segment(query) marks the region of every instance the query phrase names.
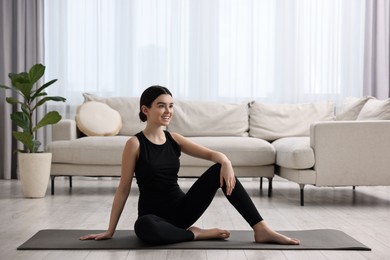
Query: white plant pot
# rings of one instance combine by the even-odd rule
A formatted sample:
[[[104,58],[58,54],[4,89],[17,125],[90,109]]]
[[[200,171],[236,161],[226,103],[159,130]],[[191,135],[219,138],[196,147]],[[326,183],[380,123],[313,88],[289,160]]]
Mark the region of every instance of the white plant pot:
[[[49,181],[51,168],[51,163],[52,153],[18,153],[18,161],[19,175],[21,182],[23,193],[25,197],[30,198],[43,198],[46,193]]]

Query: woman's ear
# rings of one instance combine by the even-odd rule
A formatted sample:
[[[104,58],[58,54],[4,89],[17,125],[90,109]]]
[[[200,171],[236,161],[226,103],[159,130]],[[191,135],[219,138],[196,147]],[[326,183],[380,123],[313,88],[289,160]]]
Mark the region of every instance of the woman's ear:
[[[141,111],[146,117],[148,114],[148,107],[144,105],[142,105],[141,107]]]

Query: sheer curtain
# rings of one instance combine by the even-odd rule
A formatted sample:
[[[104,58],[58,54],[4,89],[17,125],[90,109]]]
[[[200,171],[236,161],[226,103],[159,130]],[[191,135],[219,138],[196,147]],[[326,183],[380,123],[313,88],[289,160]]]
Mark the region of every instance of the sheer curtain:
[[[279,0],[222,0],[218,1],[200,0],[177,1],[161,0],[85,0],[45,1],[45,61],[47,68],[46,77],[59,79],[58,85],[50,91],[67,98],[67,108],[61,111],[70,117],[75,106],[83,102],[82,93],[89,92],[104,96],[139,96],[146,87],[153,84],[164,85],[171,89],[175,97],[190,99],[234,101],[255,99],[264,102],[294,103],[321,100],[333,100],[339,103],[345,96],[361,96],[363,92],[363,76],[365,0]]]

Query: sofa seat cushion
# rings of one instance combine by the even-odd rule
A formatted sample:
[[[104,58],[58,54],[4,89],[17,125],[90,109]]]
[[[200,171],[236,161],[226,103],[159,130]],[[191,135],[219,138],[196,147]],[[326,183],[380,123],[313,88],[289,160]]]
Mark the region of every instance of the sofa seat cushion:
[[[59,163],[101,165],[120,165],[121,163],[123,149],[127,141],[131,137],[127,136],[108,136],[104,137],[98,136],[91,136],[69,141],[58,141],[49,143],[46,148],[47,151],[53,153],[52,162]],[[190,140],[207,147],[225,153],[231,161],[234,166],[259,166],[275,164],[275,148],[268,142],[260,139],[247,137],[191,137]],[[212,163],[209,161],[195,158],[182,153],[180,160],[182,166],[207,166]]]
[[[53,153],[52,160],[53,163],[86,164],[93,165],[121,165],[123,148],[130,136],[90,136],[68,141],[60,141],[52,142],[46,146],[46,151]],[[228,136],[226,137],[188,137],[194,142],[203,145],[211,149],[225,153],[234,166],[259,166],[275,164],[275,148],[268,142],[260,139],[248,137],[242,137]],[[180,160],[182,166],[207,166],[212,163],[206,160],[198,159],[182,153]]]
[[[261,166],[273,164],[275,163],[275,148],[268,142],[258,138],[244,137],[228,136],[226,137],[188,137],[188,139],[196,143],[217,151],[224,153],[231,161],[233,166]],[[182,153],[180,160],[182,165],[189,166],[205,166],[210,165],[210,161],[195,158]]]
[[[131,137],[127,136],[90,136],[68,141],[58,141],[49,143],[46,147],[47,151],[52,153],[52,162],[55,163],[84,164],[95,165],[120,165],[121,163],[123,149],[127,141]]]
[[[279,166],[292,169],[309,169],[314,166],[315,162],[314,152],[310,145],[310,137],[287,137],[276,140],[272,144],[276,151],[276,164]]]

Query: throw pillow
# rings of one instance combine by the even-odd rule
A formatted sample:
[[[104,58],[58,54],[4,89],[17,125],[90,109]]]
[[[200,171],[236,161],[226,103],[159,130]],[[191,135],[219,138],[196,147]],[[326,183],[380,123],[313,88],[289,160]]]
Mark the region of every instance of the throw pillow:
[[[309,136],[310,128],[311,124],[317,121],[334,120],[334,104],[331,102],[324,102],[301,104],[265,104],[257,102],[251,102],[249,110],[250,119],[249,128],[249,135],[253,137],[261,138],[268,141],[273,141],[280,138],[292,136]]]
[[[390,120],[390,99],[380,100],[375,99],[371,99],[367,101],[367,102],[363,107],[361,111],[358,116],[357,120]]]
[[[191,101],[176,99],[174,99],[174,115],[168,127],[169,131],[176,132],[186,136],[248,136],[248,102],[234,103],[228,103],[216,101]]]
[[[352,120],[356,120],[357,119],[359,114],[363,107],[369,99],[371,99],[374,97],[368,96],[366,97],[361,98],[353,97],[347,97],[345,100],[343,105],[337,111],[335,120],[342,121]]]
[[[115,110],[110,107],[106,104],[100,102],[94,101],[91,101],[84,103],[77,109],[76,120],[77,125],[81,132],[82,132],[88,136],[108,136],[117,135],[122,126],[122,122],[120,114]]]
[[[132,136],[141,131],[145,128],[146,124],[140,120],[139,115],[139,97],[101,97],[93,94],[87,93],[83,94],[85,102],[92,101],[96,101],[107,104],[113,109],[119,112],[121,116],[123,125],[119,132],[119,136],[120,135]]]

